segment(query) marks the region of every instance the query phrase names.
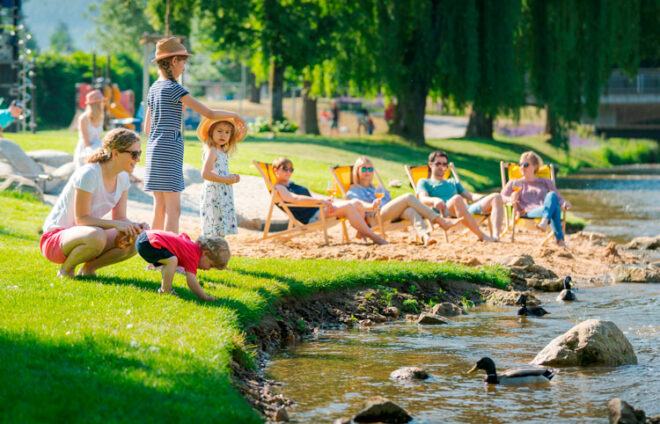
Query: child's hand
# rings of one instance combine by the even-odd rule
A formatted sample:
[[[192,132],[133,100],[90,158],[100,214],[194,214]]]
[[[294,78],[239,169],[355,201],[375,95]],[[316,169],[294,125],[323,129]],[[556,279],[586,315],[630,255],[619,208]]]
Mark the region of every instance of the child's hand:
[[[240,180],[240,175],[238,174],[232,174],[232,176],[234,180],[233,182],[234,184],[239,182]]]

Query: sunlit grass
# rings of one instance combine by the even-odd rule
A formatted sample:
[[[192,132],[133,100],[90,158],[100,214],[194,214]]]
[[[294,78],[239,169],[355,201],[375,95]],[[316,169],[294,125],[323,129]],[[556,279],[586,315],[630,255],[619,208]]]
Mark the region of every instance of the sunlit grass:
[[[188,289],[180,275],[174,281],[181,298],[157,294],[161,274],[144,270],[145,263],[138,257],[101,270],[95,278],[62,280],[55,277],[58,266],[47,261],[40,255],[38,231],[50,208],[28,196],[2,193],[0,215],[0,360],[2,368],[0,383],[0,407],[3,422],[188,422],[249,423],[262,421],[231,385],[229,362],[234,352],[243,352],[242,358],[250,355],[242,330],[256,322],[283,296],[303,296],[319,291],[361,286],[441,279],[460,279],[503,287],[510,282],[505,272],[496,266],[477,269],[455,264],[313,260],[232,258],[228,271],[200,271],[199,277],[208,292],[220,300],[216,303],[202,303]]]

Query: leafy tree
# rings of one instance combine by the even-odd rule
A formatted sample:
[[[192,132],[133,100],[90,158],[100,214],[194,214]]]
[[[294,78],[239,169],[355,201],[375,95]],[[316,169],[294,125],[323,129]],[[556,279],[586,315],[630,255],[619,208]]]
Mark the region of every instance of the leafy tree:
[[[74,46],[73,40],[70,34],[68,26],[66,23],[60,21],[57,26],[55,30],[52,34],[50,38],[50,47],[52,51],[62,53],[71,53],[76,50]]]
[[[138,43],[144,32],[153,33],[155,29],[150,25],[144,0],[105,0],[99,4],[93,2],[88,9],[96,26],[96,30],[92,37],[101,50],[109,54],[129,54],[136,59],[142,58],[142,46]],[[127,17],[130,17],[130,22],[127,22]]]
[[[522,105],[524,98],[524,83],[522,77],[522,65],[518,59],[514,37],[520,23],[521,0],[501,0],[496,2],[487,0],[477,0],[478,20],[477,32],[478,42],[477,46],[478,64],[475,92],[472,101],[472,109],[466,133],[468,137],[492,138],[493,126],[493,119],[498,113],[515,111]]]
[[[524,0],[523,5],[524,26],[522,39],[529,69],[531,91],[540,104],[545,104],[548,115],[547,128],[551,136],[550,142],[567,149],[566,127],[572,122],[577,122],[585,113],[593,117],[597,114],[601,89],[608,80],[613,68],[618,66],[631,75],[635,73],[639,58],[639,44],[640,0],[592,0],[588,1],[566,0]]]

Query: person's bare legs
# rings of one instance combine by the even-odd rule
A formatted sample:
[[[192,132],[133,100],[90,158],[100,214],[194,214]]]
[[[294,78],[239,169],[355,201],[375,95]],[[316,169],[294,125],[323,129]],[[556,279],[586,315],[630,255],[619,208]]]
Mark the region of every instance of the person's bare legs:
[[[487,235],[481,230],[471,214],[467,211],[467,206],[463,198],[459,195],[455,195],[446,203],[449,210],[453,215],[463,219],[463,224],[479,238],[479,240],[491,242],[496,240]]]
[[[173,280],[178,263],[178,259],[174,256],[164,259],[158,261],[163,265],[161,269],[162,279],[161,287],[160,291],[163,293],[171,293],[172,291]]]
[[[104,230],[98,227],[84,226],[76,226],[63,231],[61,236],[62,244],[62,252],[67,258],[58,271],[58,276],[73,278],[76,266],[96,257],[102,253],[106,245],[106,236]]]
[[[126,260],[136,254],[136,250],[134,244],[130,244],[129,247],[122,249],[115,246],[115,240],[118,235],[118,231],[114,229],[104,230],[106,237],[106,243],[102,253],[90,261],[86,262],[80,269],[77,275],[83,276],[90,275],[94,275],[96,270],[103,267]]]
[[[179,232],[179,222],[181,210],[180,201],[180,192],[163,192],[165,203],[165,230],[178,234]]]
[[[326,216],[335,216],[348,219],[349,223],[361,234],[369,238],[379,245],[388,244],[386,240],[373,232],[364,219],[353,205],[349,203],[346,203],[341,205],[337,205],[333,211]]]
[[[504,209],[503,208],[503,201],[502,196],[498,193],[494,193],[485,197],[481,202],[481,206],[483,211],[491,214],[491,218],[493,222],[495,231],[494,238],[497,240],[499,240],[502,230]]]
[[[165,213],[166,213],[164,192],[158,191],[154,191],[153,194],[154,199],[153,216],[152,222],[151,229],[158,230],[163,230],[165,227]]]

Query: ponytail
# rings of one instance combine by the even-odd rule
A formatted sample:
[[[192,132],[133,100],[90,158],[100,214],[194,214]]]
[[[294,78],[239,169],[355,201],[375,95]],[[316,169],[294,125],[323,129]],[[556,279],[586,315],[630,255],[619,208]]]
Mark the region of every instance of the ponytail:
[[[87,161],[89,163],[104,163],[108,161],[112,158],[112,154],[111,151],[107,151],[103,148],[99,148],[91,155]]]

